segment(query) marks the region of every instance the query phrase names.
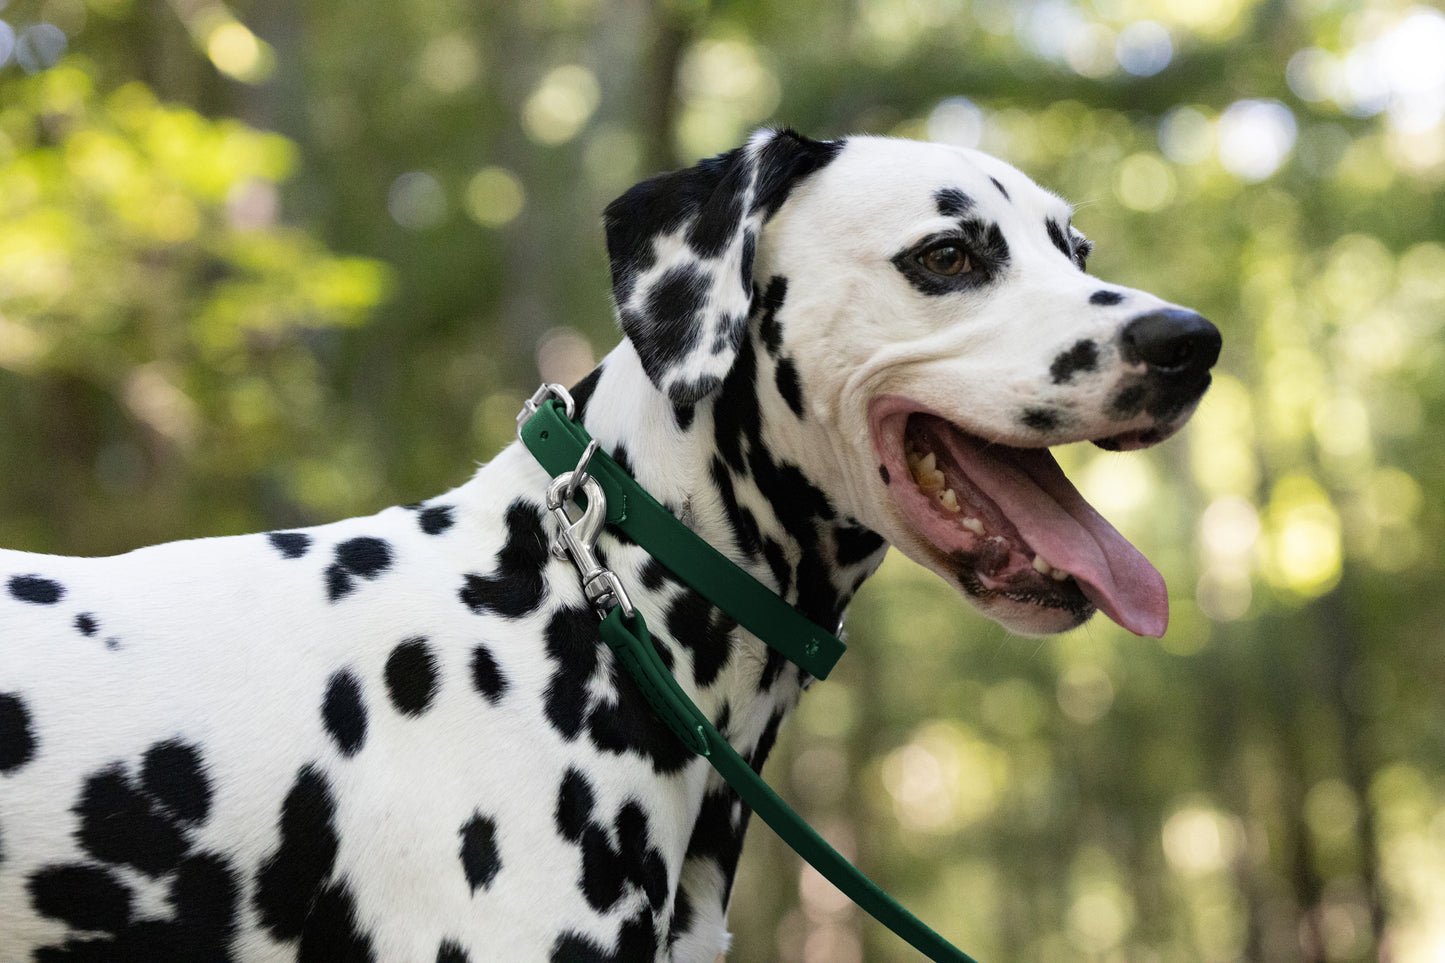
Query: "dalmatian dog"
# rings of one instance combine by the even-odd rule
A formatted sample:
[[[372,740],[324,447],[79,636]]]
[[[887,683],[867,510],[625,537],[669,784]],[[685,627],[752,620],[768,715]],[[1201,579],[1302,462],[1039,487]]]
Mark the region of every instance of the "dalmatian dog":
[[[428,501],[315,528],[179,542],[96,560],[0,552],[0,959],[7,961],[712,961],[728,947],[726,912],[748,814],[732,791],[668,732],[602,643],[573,565],[554,554],[558,526],[542,505],[549,478],[521,444],[510,445],[461,487]],[[819,625],[832,628],[891,543],[941,576],[992,618],[1025,635],[1072,629],[1098,611],[1136,633],[1163,633],[1168,612],[1163,579],[1068,483],[1047,448],[1085,439],[1109,449],[1142,449],[1176,432],[1207,387],[1221,340],[1200,315],[1084,273],[1090,243],[1070,225],[1070,207],[1007,164],[972,150],[864,136],[825,143],[766,129],[735,151],[635,186],[606,210],[615,302],[626,339],[572,390],[577,417],[611,455],[693,530]],[[811,681],[625,538],[604,535],[598,550],[632,595],[669,670],[730,742],[760,770],[784,719]]]

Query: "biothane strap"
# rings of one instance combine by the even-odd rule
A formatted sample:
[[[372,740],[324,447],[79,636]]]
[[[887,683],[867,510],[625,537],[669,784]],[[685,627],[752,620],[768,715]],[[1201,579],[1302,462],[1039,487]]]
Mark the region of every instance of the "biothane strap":
[[[598,451],[589,462],[586,470],[601,484],[607,501],[607,522],[644,547],[666,568],[763,641],[816,678],[825,679],[847,647],[839,638],[813,623],[680,522],[604,452]],[[561,401],[550,400],[541,404],[519,429],[519,435],[540,464],[554,477],[574,469],[591,439],[584,428],[567,418]]]
[[[658,656],[640,612],[627,616],[615,605],[603,620],[599,632],[657,714],[690,750],[704,757],[741,798],[790,847],[863,910],[936,963],[977,963],[906,910],[833,848],[764,781],[716,729],[681,688]],[[813,625],[676,520],[611,459],[598,451],[586,468],[602,484],[607,500],[607,518],[691,586],[752,632],[815,676],[823,679],[842,653],[844,643]],[[590,440],[585,430],[566,418],[558,401],[542,403],[518,431],[526,446],[554,477],[573,470]],[[734,575],[723,576],[733,585],[725,592],[709,581],[729,569],[763,591],[789,614],[783,621],[794,629],[803,624],[803,645],[784,638],[773,624],[759,624],[774,606],[759,603]],[[706,565],[690,564],[678,554],[696,550],[692,543],[705,550]],[[743,598],[745,609],[730,609]],[[682,570],[671,563],[676,557]]]

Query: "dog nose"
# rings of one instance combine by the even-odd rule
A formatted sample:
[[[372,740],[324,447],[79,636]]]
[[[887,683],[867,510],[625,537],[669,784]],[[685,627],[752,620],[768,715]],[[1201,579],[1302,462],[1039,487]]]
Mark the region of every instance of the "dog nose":
[[[1133,319],[1120,334],[1123,355],[1128,362],[1146,364],[1151,371],[1170,378],[1188,379],[1204,374],[1216,363],[1222,344],[1221,336],[1214,324],[1195,312],[1179,308],[1166,308]]]

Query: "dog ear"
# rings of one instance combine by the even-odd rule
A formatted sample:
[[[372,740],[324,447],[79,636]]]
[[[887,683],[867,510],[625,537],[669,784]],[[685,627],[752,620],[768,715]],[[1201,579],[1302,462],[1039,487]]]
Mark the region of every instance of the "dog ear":
[[[638,184],[607,207],[604,218],[614,294],[622,329],[633,344],[651,381],[676,404],[693,404],[718,388],[733,362],[745,332],[754,291],[752,268],[758,233],[800,179],[826,165],[842,147],[842,142],[816,142],[788,130],[761,130],[745,146],[704,161],[692,168],[667,174]]]

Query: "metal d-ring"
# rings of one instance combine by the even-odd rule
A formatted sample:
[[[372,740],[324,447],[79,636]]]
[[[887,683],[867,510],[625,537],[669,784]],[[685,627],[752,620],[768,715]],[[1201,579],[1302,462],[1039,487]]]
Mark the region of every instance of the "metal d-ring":
[[[543,383],[523,405],[522,409],[516,417],[518,438],[520,439],[522,428],[548,398],[555,397],[563,403],[566,418],[570,421],[575,417],[575,401],[565,387],[555,383]]]
[[[578,488],[586,478],[591,477],[586,470],[592,458],[600,448],[599,442],[595,439],[591,439],[585,448],[575,467],[569,476],[564,495],[565,501],[575,501],[575,495]]]

